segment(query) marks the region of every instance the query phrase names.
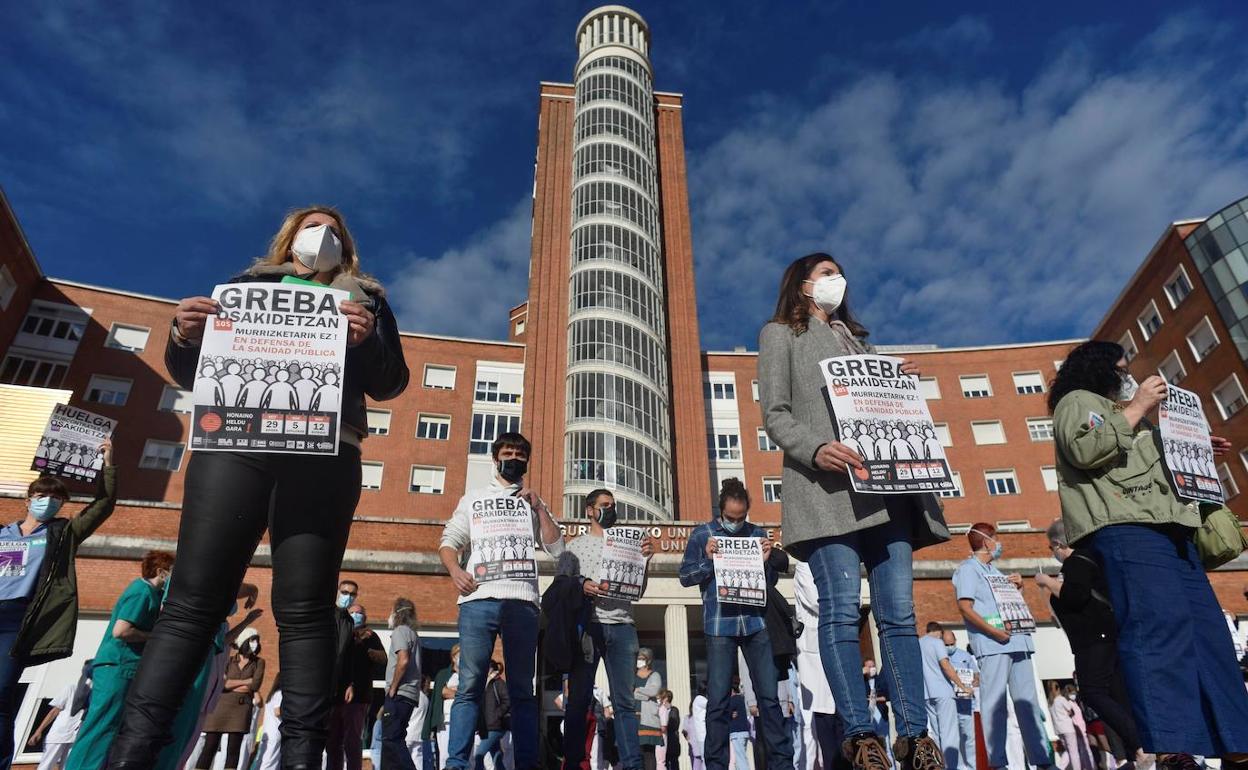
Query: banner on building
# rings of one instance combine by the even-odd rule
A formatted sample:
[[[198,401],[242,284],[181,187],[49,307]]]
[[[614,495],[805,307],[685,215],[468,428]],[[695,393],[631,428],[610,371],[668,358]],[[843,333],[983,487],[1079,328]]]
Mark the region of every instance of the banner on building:
[[[1176,496],[1189,501],[1224,503],[1224,493],[1218,475],[1210,439],[1210,429],[1199,396],[1193,392],[1168,384],[1167,398],[1159,405],[1159,431],[1165,461]]]
[[[755,537],[716,537],[717,551],[713,556],[714,570],[719,602],[764,607],[766,603],[767,584],[762,553],[762,540]]]
[[[470,528],[471,548],[467,570],[477,583],[506,579],[533,580],[537,578],[536,547],[533,531],[533,512],[528,502],[517,495],[482,496],[471,503],[470,514]]]
[[[903,374],[900,369],[902,358],[874,355],[854,355],[827,359],[819,363],[839,442],[857,451],[863,459],[863,470],[850,468],[849,479],[857,492],[884,494],[953,491],[955,487],[947,460],[916,376]]]
[[[37,448],[30,469],[70,479],[94,482],[104,466],[102,444],[111,438],[117,425],[117,421],[80,408],[56,403]]]
[[[997,606],[997,613],[984,618],[989,624],[1006,631],[1013,635],[1035,633],[1036,623],[1020,590],[1005,575],[997,574],[984,574]]]
[[[350,298],[346,291],[299,284],[274,283],[220,284],[212,293],[222,309],[206,324],[193,390],[193,412],[189,448],[199,451],[212,450],[271,452],[337,455],[342,384],[348,328],[347,320],[338,310],[339,303]]]
[[[641,598],[648,560],[642,554],[642,546],[647,536],[645,530],[636,527],[614,526],[605,530],[601,564],[598,579],[599,588],[609,598],[632,601]]]

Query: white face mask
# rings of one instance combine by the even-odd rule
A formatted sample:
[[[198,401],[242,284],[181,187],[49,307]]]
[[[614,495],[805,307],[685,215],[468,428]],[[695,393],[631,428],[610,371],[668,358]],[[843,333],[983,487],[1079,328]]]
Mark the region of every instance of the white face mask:
[[[845,278],[839,274],[822,277],[813,281],[807,280],[806,283],[813,283],[813,293],[809,295],[825,313],[832,314],[842,305],[847,286]]]
[[[1137,393],[1139,388],[1138,384],[1132,375],[1128,373],[1122,376],[1122,382],[1118,394],[1117,400],[1123,402],[1128,402],[1132,400]]]
[[[647,664],[646,660],[642,658],[638,658],[636,661],[636,668],[640,670],[641,669],[646,668]]]
[[[342,252],[342,241],[325,223],[300,230],[292,242],[291,251],[300,263],[316,272],[323,272],[335,268],[341,264]]]

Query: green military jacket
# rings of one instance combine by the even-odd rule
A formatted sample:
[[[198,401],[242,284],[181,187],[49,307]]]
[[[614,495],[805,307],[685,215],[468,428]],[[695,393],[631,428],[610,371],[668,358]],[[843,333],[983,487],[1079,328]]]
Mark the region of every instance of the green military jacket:
[[[1198,529],[1201,523],[1197,506],[1179,500],[1172,490],[1154,433],[1153,426],[1143,420],[1132,430],[1116,402],[1088,391],[1076,390],[1063,397],[1054,411],[1054,429],[1059,495],[1067,537],[1072,545],[1102,527],[1117,524],[1176,524]]]

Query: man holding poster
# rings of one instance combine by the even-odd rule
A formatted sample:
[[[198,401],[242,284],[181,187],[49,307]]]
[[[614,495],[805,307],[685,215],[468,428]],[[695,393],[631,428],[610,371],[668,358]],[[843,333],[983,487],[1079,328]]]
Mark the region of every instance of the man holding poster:
[[[734,579],[731,587],[721,581],[720,561],[731,553],[733,561],[764,567],[767,585],[775,585],[779,574],[788,569],[788,555],[774,546],[763,529],[747,521],[750,496],[738,478],[724,479],[719,499],[719,516],[691,532],[678,575],[683,587],[700,586],[704,610],[708,697],[704,754],[707,770],[727,770],[731,714],[729,703],[732,680],[739,653],[743,656],[757,697],[758,726],[769,770],[793,769],[792,731],[787,727],[778,700],[778,678],[770,638],[765,624],[766,602],[742,601],[746,590],[738,587],[747,581]],[[752,540],[753,555],[739,542],[747,539]],[[729,571],[742,571],[731,564]]]
[[[540,607],[535,553],[537,543],[554,558],[564,551],[563,537],[545,502],[523,483],[531,450],[530,442],[519,433],[502,433],[491,446],[497,472],[488,487],[465,494],[445,526],[439,550],[440,558],[460,594],[458,624],[460,640],[459,681],[450,715],[447,755],[442,767],[463,770],[470,766],[479,712],[496,640],[501,637],[512,715],[512,734],[516,770],[538,769],[538,707],[533,688]],[[488,545],[490,557],[482,555]]]
[[[566,767],[580,767],[585,755],[587,716],[592,701],[595,678],[600,659],[605,664],[609,685],[615,740],[622,769],[633,770],[643,767],[639,742],[639,721],[634,693],[634,674],[639,645],[631,601],[641,597],[645,590],[645,571],[655,546],[654,540],[641,528],[616,525],[617,512],[612,492],[598,488],[586,495],[584,510],[591,531],[572,540],[566,548],[575,558],[576,572],[582,581],[584,593],[593,601],[593,614],[584,632],[592,641],[592,656],[577,656],[569,676],[564,722],[564,754]],[[627,575],[638,576],[631,581]]]

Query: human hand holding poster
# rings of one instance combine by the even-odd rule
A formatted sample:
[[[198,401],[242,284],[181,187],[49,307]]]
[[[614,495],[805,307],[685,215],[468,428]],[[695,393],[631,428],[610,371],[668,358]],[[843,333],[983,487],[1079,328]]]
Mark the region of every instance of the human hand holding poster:
[[[839,441],[863,457],[863,469],[849,468],[849,477],[854,491],[866,493],[898,494],[955,490],[947,460],[919,386],[918,377],[901,373],[902,358],[865,354],[825,359],[820,364]]]
[[[472,502],[470,510],[470,526],[471,548],[467,570],[477,583],[506,579],[537,579],[536,548],[533,533],[533,510],[527,501],[516,495],[490,495],[478,498]]]
[[[601,564],[598,579],[600,590],[610,598],[633,601],[641,597],[647,566],[647,559],[642,554],[642,547],[646,537],[645,531],[635,527],[614,526],[605,530]]]
[[[985,618],[986,622],[1013,635],[1035,633],[1036,623],[1020,590],[1003,574],[984,574],[997,606],[997,614]]]
[[[32,462],[30,469],[66,478],[94,482],[104,465],[102,444],[111,438],[117,424],[115,420],[72,406],[58,404],[54,407]]]
[[[338,309],[339,302],[349,299],[349,293],[337,289],[278,283],[219,284],[212,292],[221,309],[205,328],[193,391],[193,416],[189,447],[193,450],[251,451],[337,455],[342,377],[345,365],[348,322]]]
[[[1165,462],[1176,495],[1190,501],[1224,503],[1224,495],[1214,461],[1209,427],[1200,398],[1195,393],[1169,384],[1166,399],[1159,407],[1159,428]]]
[[[715,537],[717,549],[713,556],[713,561],[719,602],[762,607],[766,605],[766,577],[763,560],[761,539],[750,537]]]

